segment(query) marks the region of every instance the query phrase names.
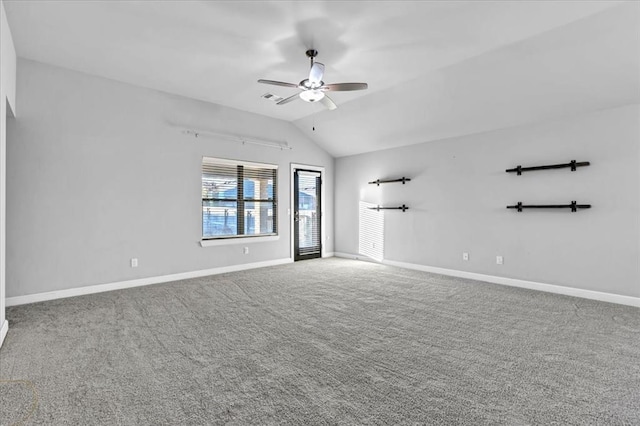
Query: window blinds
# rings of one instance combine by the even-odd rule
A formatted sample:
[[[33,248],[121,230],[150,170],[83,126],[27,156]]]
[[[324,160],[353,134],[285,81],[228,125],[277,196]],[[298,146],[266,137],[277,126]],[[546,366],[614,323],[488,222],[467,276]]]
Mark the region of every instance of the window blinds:
[[[202,164],[202,201],[203,239],[220,238],[238,236],[248,236],[271,235],[277,234],[277,165],[245,162],[204,157]]]

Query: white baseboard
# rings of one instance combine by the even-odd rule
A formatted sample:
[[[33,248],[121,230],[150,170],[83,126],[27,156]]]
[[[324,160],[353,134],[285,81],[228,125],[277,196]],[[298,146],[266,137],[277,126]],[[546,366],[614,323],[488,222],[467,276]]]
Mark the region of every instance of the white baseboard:
[[[357,261],[357,256],[359,255],[348,254],[350,253],[337,252],[334,252],[334,257],[344,258],[351,259],[356,259]]]
[[[5,320],[0,328],[0,347],[1,347],[8,332],[9,326],[9,324],[7,320]]]
[[[469,279],[503,285],[553,293],[619,304],[637,307],[640,307],[640,298],[609,293],[595,291],[536,282],[469,272],[442,268],[402,262],[390,260],[384,260],[380,263],[398,267]],[[366,256],[335,252],[335,256],[351,259],[374,261]]]
[[[287,264],[293,261],[289,258],[235,265],[182,273],[117,282],[41,293],[6,298],[6,307],[77,296],[104,292],[168,282],[219,274],[244,270]]]
[[[380,263],[410,269],[470,279],[504,285],[529,289],[626,305],[640,307],[640,298],[542,283],[455,270],[389,260],[379,262],[366,256],[340,252],[325,253],[323,257],[336,257]],[[293,259],[285,258],[268,261],[222,267],[210,269],[112,283],[81,287],[77,288],[6,298],[6,307],[96,293],[149,285],[205,276],[291,263]],[[8,331],[8,323],[6,320],[0,329],[0,347]]]
[[[369,257],[365,255],[340,252],[334,252],[334,257],[357,260],[365,261],[375,263],[384,263]]]

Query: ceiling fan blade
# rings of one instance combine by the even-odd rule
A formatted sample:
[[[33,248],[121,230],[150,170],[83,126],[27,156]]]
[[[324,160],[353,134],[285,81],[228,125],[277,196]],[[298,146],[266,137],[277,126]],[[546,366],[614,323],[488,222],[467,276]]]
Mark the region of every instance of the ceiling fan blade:
[[[350,91],[363,90],[368,88],[368,83],[336,83],[334,84],[327,84],[321,87],[322,90],[333,91]]]
[[[286,104],[293,101],[297,99],[299,99],[299,93],[297,93],[293,95],[280,101],[275,104],[277,105],[281,105]]]
[[[297,88],[298,88],[298,84],[294,84],[290,83],[271,80],[269,80],[261,79],[257,81],[260,83],[273,85],[286,87]]]
[[[330,99],[326,94],[319,102],[324,105],[327,109],[332,110],[338,109],[337,108],[337,106],[332,99]]]
[[[324,64],[318,62],[314,62],[312,66],[310,71],[309,78],[309,82],[316,87],[322,80],[324,72],[324,68],[325,68]]]

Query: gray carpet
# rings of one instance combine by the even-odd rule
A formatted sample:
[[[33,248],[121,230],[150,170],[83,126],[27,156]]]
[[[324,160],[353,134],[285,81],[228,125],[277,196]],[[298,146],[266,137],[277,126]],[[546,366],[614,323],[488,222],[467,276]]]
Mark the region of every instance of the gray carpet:
[[[343,259],[325,259],[9,308],[10,331],[0,353],[0,379],[22,382],[0,382],[0,425],[20,422],[36,407],[26,424],[149,424],[512,424],[640,424],[640,309],[507,287]]]

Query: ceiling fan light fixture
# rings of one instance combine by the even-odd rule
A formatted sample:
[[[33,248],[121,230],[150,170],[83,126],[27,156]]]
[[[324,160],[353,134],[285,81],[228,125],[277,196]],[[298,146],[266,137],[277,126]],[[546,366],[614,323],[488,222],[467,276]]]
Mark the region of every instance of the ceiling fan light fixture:
[[[319,90],[305,90],[300,93],[299,96],[304,101],[312,103],[312,102],[316,102],[322,99],[325,95],[323,91]]]

